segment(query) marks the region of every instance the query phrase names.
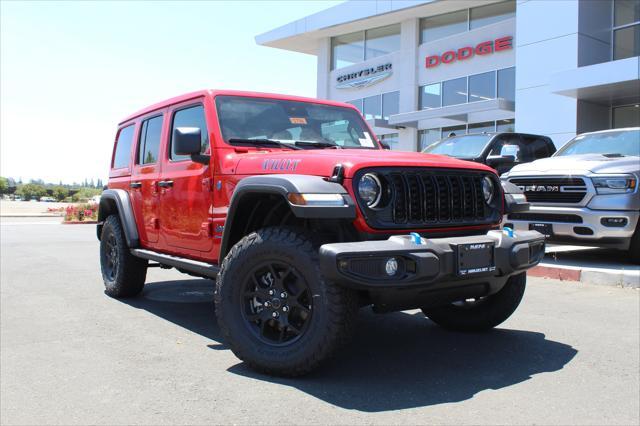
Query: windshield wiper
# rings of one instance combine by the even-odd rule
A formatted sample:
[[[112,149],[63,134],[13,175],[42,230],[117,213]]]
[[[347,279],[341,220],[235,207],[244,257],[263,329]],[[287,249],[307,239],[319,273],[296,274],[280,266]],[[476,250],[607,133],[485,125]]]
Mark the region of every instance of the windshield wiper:
[[[608,158],[618,158],[623,157],[626,155],[619,153],[607,153],[602,155]]]
[[[230,138],[227,142],[233,145],[244,145],[248,144],[253,145],[269,145],[282,147],[294,150],[300,150],[304,148],[302,148],[292,144],[288,144],[281,142],[277,140],[269,139],[260,139],[238,138]]]
[[[331,148],[342,149],[342,146],[332,142],[312,141],[297,141],[296,140],[295,145],[299,147],[302,146],[310,147],[314,147]]]

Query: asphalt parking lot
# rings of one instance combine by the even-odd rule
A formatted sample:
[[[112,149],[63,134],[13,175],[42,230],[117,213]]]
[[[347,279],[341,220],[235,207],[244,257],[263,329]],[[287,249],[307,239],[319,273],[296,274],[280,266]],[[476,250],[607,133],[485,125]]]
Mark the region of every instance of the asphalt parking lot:
[[[229,351],[221,340],[212,309],[212,282],[154,268],[149,273],[143,297],[122,302],[103,295],[94,225],[60,225],[55,218],[3,218],[0,222],[1,258],[0,271],[0,424],[198,424],[209,423],[262,424],[625,424],[640,424],[640,292],[635,289],[576,284],[531,277],[524,302],[513,317],[496,330],[481,335],[444,332],[416,311],[379,315],[362,311],[357,338],[324,368],[310,376],[294,380],[274,378],[253,373]]]

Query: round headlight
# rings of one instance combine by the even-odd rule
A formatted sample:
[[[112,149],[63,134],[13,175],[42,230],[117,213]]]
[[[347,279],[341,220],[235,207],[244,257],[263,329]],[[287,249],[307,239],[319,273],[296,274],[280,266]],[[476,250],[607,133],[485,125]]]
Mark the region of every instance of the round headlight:
[[[482,185],[483,195],[486,202],[486,203],[490,203],[494,195],[495,190],[493,180],[487,176],[486,175],[483,179]]]
[[[381,184],[379,178],[375,175],[371,173],[366,173],[360,180],[358,187],[358,194],[361,199],[365,202],[368,207],[374,207],[378,205],[381,199],[382,191]]]

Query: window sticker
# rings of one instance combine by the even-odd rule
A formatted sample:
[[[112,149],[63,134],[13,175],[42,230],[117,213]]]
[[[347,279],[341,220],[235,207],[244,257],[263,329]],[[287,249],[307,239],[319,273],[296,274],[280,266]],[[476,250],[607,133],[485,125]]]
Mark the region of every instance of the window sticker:
[[[307,123],[307,122],[306,118],[302,117],[290,117],[289,119],[292,125],[293,124],[299,124],[306,125]]]
[[[373,147],[375,146],[373,141],[370,136],[368,132],[363,132],[365,137],[363,138],[359,138],[359,141],[362,147]]]

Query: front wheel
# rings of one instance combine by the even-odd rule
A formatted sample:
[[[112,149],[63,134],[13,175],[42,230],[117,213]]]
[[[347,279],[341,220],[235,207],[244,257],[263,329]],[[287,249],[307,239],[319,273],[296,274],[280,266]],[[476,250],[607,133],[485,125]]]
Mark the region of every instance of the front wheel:
[[[504,287],[498,292],[492,295],[477,299],[462,301],[439,307],[423,309],[423,313],[438,325],[450,330],[467,332],[484,331],[495,327],[509,318],[519,305],[523,297],[526,285],[526,272],[510,277]]]
[[[233,247],[223,262],[216,282],[215,307],[218,324],[227,343],[236,356],[253,368],[264,373],[283,376],[297,376],[310,372],[331,356],[352,332],[357,308],[357,301],[352,292],[326,281],[321,275],[318,264],[318,250],[306,235],[287,228],[274,227],[259,230],[245,237]]]

